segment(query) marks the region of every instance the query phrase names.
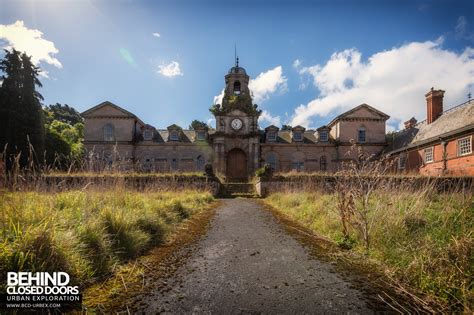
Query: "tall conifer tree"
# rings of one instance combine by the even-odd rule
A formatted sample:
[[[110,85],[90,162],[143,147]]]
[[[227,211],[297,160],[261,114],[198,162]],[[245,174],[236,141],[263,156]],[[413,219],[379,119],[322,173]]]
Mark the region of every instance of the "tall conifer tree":
[[[0,61],[0,69],[3,73],[2,77],[3,81],[0,88],[1,108],[0,116],[2,121],[1,129],[0,144],[7,147],[6,155],[7,167],[7,171],[11,168],[12,157],[20,153],[20,166],[23,167],[28,164],[30,155],[30,144],[35,152],[34,160],[36,163],[42,160],[44,145],[44,135],[43,116],[41,104],[42,97],[40,93],[36,91],[36,87],[42,87],[41,83],[38,78],[40,69],[31,62],[31,58],[24,53],[22,54],[14,49],[6,52],[4,59]]]

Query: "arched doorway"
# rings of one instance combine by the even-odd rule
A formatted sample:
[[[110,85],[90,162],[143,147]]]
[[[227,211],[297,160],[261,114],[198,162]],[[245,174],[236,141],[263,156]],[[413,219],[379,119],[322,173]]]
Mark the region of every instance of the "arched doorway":
[[[245,152],[240,149],[236,148],[229,151],[227,155],[226,170],[226,177],[230,179],[247,179],[247,157]]]

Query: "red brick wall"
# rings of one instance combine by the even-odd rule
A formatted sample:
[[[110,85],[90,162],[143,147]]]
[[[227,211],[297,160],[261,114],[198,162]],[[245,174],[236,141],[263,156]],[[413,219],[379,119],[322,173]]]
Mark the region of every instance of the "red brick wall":
[[[469,135],[465,135],[448,141],[446,147],[446,170],[443,174],[443,145],[439,142],[435,144],[413,150],[408,152],[406,166],[404,170],[398,170],[398,172],[411,173],[415,173],[419,172],[421,175],[434,176],[443,175],[466,176],[474,176],[474,154],[472,153],[468,155],[458,156],[458,148],[457,141],[462,138],[469,136],[471,136],[471,149],[474,145],[472,141],[474,137],[474,132]],[[424,149],[432,146],[434,149],[434,162],[424,164]]]

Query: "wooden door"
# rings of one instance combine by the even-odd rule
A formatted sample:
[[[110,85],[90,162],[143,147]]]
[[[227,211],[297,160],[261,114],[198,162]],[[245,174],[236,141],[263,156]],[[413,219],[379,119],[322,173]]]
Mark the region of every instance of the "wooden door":
[[[240,149],[233,149],[228,152],[227,159],[227,169],[226,171],[227,175],[226,177],[230,179],[247,179],[247,160],[246,155],[244,151]]]

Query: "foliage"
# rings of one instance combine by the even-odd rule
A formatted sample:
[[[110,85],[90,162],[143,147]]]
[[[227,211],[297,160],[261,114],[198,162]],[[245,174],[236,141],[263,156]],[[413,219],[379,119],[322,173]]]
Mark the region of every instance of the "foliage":
[[[19,156],[18,164],[23,168],[29,166],[27,162],[33,162],[38,163],[44,149],[44,132],[41,102],[43,98],[36,88],[42,86],[38,78],[40,69],[33,64],[29,56],[14,49],[9,50],[5,50],[5,56],[0,62],[0,70],[4,73],[1,77],[2,83],[0,89],[0,145],[3,149],[6,145],[6,160],[7,170],[11,170],[13,163],[13,156]]]
[[[292,130],[292,126],[291,125],[283,124],[281,130],[284,131],[290,131]]]
[[[183,220],[208,207],[213,200],[211,194],[202,191],[186,190],[170,192],[134,192],[118,187],[111,190],[102,191],[76,191],[53,193],[29,192],[8,192],[0,196],[1,215],[0,220],[0,278],[5,277],[7,271],[67,271],[78,285],[85,285],[96,279],[110,274],[119,264],[137,256],[154,246],[161,244],[172,229]],[[5,284],[5,279],[1,279],[0,283]]]
[[[193,120],[190,125],[189,128],[189,129],[193,130],[204,129],[208,129],[209,127],[205,122],[197,120]]]
[[[45,118],[45,137],[46,145],[45,156],[47,165],[54,165],[55,168],[65,169],[66,165],[75,160],[79,160],[83,157],[84,151],[83,142],[82,144],[84,127],[83,120],[79,113],[72,107],[68,105],[62,105],[58,103],[45,107],[43,110]]]

